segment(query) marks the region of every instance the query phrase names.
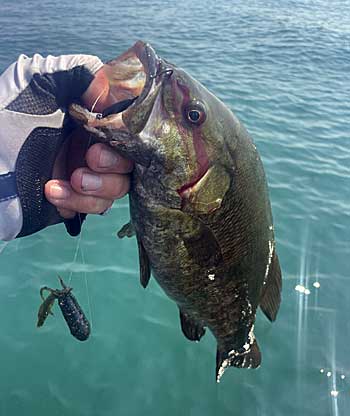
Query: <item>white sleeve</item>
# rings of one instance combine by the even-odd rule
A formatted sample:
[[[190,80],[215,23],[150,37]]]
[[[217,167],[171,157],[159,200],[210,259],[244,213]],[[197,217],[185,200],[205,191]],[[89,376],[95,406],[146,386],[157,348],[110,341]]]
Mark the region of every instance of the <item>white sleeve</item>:
[[[37,54],[30,58],[22,54],[15,63],[12,64],[0,77],[0,111],[13,101],[30,83],[34,74],[44,75],[67,70],[80,66],[84,66],[93,74],[97,72],[103,65],[102,61],[98,57],[90,55],[64,55],[57,57],[50,55],[45,58]]]

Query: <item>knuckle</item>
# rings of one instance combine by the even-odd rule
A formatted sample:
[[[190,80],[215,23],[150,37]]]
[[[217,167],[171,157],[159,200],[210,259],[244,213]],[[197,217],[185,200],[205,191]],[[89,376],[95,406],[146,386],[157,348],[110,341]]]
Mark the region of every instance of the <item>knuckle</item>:
[[[129,159],[124,159],[122,165],[122,170],[124,174],[128,174],[132,172],[134,166],[132,161],[128,160]]]
[[[74,170],[71,175],[70,181],[71,185],[76,191],[80,189],[81,185],[82,177],[84,171],[81,167]]]
[[[86,154],[86,159],[88,166],[92,168],[96,168],[98,164],[99,157],[102,150],[100,142],[95,144],[93,144],[88,150]]]

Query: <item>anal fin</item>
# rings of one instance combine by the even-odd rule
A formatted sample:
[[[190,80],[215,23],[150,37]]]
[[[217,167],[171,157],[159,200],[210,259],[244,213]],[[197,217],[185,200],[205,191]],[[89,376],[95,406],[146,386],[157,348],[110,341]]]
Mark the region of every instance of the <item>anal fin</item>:
[[[232,350],[230,352],[217,350],[216,361],[216,380],[219,384],[221,378],[225,371],[228,367],[233,366],[239,368],[252,368],[254,369],[259,367],[261,363],[261,353],[258,345],[255,339],[253,343],[248,351],[240,352]]]
[[[196,321],[191,318],[185,313],[180,310],[180,319],[181,327],[182,331],[186,338],[192,341],[200,341],[201,337],[205,334],[205,328],[197,323]]]
[[[265,283],[262,289],[260,300],[260,306],[262,310],[266,316],[271,322],[275,321],[279,308],[281,301],[282,280],[281,275],[281,271],[277,254],[274,252],[272,260],[269,268],[269,272]]]

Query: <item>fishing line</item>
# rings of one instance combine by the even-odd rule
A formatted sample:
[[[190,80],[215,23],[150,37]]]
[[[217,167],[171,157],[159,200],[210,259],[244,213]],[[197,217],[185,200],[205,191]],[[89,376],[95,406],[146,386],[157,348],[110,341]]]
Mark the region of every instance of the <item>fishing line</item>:
[[[84,267],[84,275],[85,287],[88,305],[88,311],[90,323],[91,331],[93,327],[92,314],[91,302],[89,293],[87,276],[85,258],[84,253],[82,249],[81,250],[81,254],[82,260]]]
[[[68,281],[68,282],[69,287],[72,279],[73,271],[73,266],[75,265],[77,258],[78,253],[80,246],[82,234],[82,228],[81,231],[79,235],[75,251],[73,259],[71,263],[70,268],[71,269]],[[80,216],[79,219],[80,221]]]
[[[81,254],[82,261],[84,266],[84,277],[85,287],[88,305],[88,311],[91,331],[93,327],[92,312],[91,304],[89,292],[87,274],[86,269],[86,265],[84,253],[82,247],[80,247],[80,243],[83,230],[82,225],[81,218],[79,215],[80,227],[80,235],[79,246]],[[98,101],[106,90],[106,87],[96,99],[91,109],[92,113]],[[92,134],[89,134],[87,146],[87,150],[88,150],[91,144],[92,140]]]
[[[82,240],[83,230],[81,218],[82,217],[78,216],[80,224],[80,232],[77,243],[72,263],[71,264],[71,269],[68,281],[69,286],[72,280],[73,270],[73,266],[76,264],[79,250],[80,250],[82,261],[84,268],[84,278],[86,294],[87,298],[88,308],[89,319],[91,328],[92,330],[92,314],[91,301],[89,293],[87,274],[86,269],[86,265],[84,253],[81,242]],[[87,144],[87,149],[89,148],[92,141],[92,136],[90,133]],[[97,98],[93,106],[94,107],[104,91],[97,97]],[[93,108],[90,110],[93,111]]]
[[[68,285],[70,286],[72,280],[73,272],[73,266],[76,264],[79,250],[80,250],[82,261],[84,268],[84,280],[88,306],[88,311],[91,329],[92,329],[92,313],[91,302],[89,292],[87,275],[85,258],[81,243],[83,232],[81,217],[79,215],[80,228],[80,232],[77,243],[73,259],[70,266],[71,270],[68,280]],[[90,111],[93,112],[98,102],[102,96],[107,90],[108,86],[102,90],[102,91],[97,97],[92,106]],[[93,138],[91,134],[89,134],[87,145],[87,151],[90,146]],[[1,246],[0,248],[0,254],[1,252]]]
[[[90,111],[93,112],[98,102],[104,93],[107,91],[108,87],[107,85],[97,97],[92,106]]]
[[[77,260],[79,250],[80,250],[82,261],[84,268],[84,278],[86,294],[87,298],[88,308],[89,319],[91,328],[92,330],[92,313],[91,302],[89,293],[87,275],[85,258],[81,242],[82,238],[83,231],[82,224],[80,216],[79,217],[80,224],[81,230],[78,239],[74,255],[73,260],[71,263],[71,270],[68,281],[68,285],[69,287],[72,280],[73,270],[73,266],[74,266]]]
[[[0,254],[2,254],[2,253],[8,244],[10,242],[6,241],[1,241],[0,244]]]

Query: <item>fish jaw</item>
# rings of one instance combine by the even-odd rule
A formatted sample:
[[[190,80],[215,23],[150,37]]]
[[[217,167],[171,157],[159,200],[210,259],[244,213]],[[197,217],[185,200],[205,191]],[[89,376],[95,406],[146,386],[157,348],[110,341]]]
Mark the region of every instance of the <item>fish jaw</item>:
[[[112,114],[102,118],[100,113],[93,113],[93,108],[89,111],[76,104],[70,105],[70,114],[79,124],[83,124],[89,130],[101,137],[104,135],[110,138],[109,132],[117,130],[122,130],[131,132],[135,134],[142,129],[141,117],[135,114],[142,114],[140,104],[150,95],[159,63],[159,59],[150,45],[139,40],[129,49],[118,57],[107,62],[103,68],[109,84],[109,101],[116,103],[126,100],[130,100],[130,107],[137,107],[137,111],[132,111],[128,108],[117,114]],[[102,134],[96,133],[99,128]]]
[[[128,50],[116,58],[107,62],[103,67],[109,81],[110,94],[114,97],[116,101],[138,97],[137,101],[140,102],[147,96],[152,86],[155,72],[156,73],[159,59],[152,47],[148,44],[141,41],[138,41]]]

